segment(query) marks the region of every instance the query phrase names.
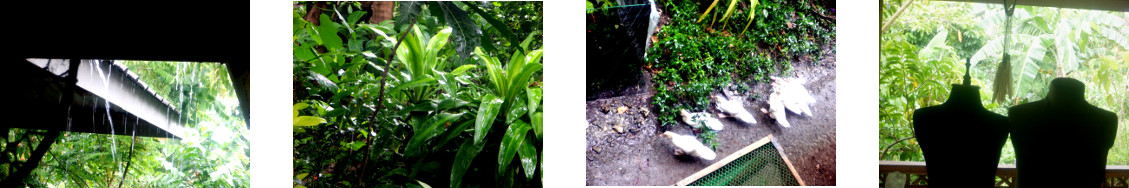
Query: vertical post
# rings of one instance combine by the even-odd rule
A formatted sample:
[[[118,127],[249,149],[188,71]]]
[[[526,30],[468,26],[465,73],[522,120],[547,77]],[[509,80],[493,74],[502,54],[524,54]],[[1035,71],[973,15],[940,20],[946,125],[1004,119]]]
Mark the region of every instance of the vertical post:
[[[26,162],[19,165],[15,173],[13,173],[0,183],[4,187],[15,187],[23,185],[24,181],[37,166],[41,161],[44,155],[51,147],[60,135],[60,130],[56,129],[52,129],[47,131]],[[69,112],[65,111],[67,106],[73,105],[73,94],[75,90],[77,81],[77,73],[81,60],[79,59],[70,59],[69,68],[64,81],[66,84],[62,93],[62,101],[58,106],[63,115],[69,116]],[[58,118],[58,123],[66,124],[66,116]]]

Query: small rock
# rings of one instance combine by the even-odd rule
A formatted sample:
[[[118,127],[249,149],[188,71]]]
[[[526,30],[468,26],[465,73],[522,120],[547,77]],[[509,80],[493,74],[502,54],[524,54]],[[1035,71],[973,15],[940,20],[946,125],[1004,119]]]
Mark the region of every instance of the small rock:
[[[598,154],[598,152],[599,154],[601,149],[597,146],[593,146],[593,148],[592,148],[594,152]]]
[[[640,107],[640,111],[643,117],[645,117],[649,115],[649,110],[645,109],[647,108]]]
[[[623,133],[624,133],[622,125],[618,125],[618,124],[612,128],[617,132],[622,134]]]
[[[623,106],[621,106],[617,108],[617,112],[618,114],[622,114],[629,109],[627,108],[629,107]]]

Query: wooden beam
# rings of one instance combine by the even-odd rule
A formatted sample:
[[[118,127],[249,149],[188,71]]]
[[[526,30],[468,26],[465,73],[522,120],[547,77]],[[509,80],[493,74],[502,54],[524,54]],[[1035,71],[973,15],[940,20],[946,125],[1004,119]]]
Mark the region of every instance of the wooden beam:
[[[1048,7],[1050,7],[1096,10],[1120,12],[1129,12],[1129,1],[1125,0],[1016,0],[1017,5]],[[940,1],[963,2],[998,4],[1002,5],[1003,1],[1001,0],[940,0]]]
[[[8,114],[15,118],[1,126],[5,128],[19,128],[124,135],[129,135],[136,129],[138,136],[153,137],[183,137],[184,129],[180,122],[180,114],[176,108],[170,107],[169,103],[155,94],[148,86],[138,81],[135,75],[119,67],[105,63],[91,63],[84,59],[73,75],[64,72],[71,69],[61,65],[70,65],[69,60],[41,60],[11,59],[5,68],[0,70],[0,77],[9,82],[9,87],[19,89],[3,93],[3,97],[9,100],[8,105],[20,106],[22,110],[14,110]],[[61,75],[75,76],[77,80],[76,87],[72,93],[64,93],[65,79]],[[72,99],[71,103],[60,103],[65,99]]]

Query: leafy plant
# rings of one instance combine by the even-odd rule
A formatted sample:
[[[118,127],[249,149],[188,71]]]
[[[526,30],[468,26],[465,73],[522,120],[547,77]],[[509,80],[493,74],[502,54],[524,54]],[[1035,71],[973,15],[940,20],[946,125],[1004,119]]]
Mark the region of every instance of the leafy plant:
[[[478,3],[462,2],[398,2],[396,21],[376,23],[351,22],[352,15],[364,14],[363,7],[351,2],[328,2],[326,8],[342,16],[319,21],[322,26],[312,26],[301,15],[307,14],[301,5],[295,12],[296,49],[310,49],[308,56],[295,55],[295,73],[307,73],[295,78],[295,101],[309,104],[308,111],[327,120],[324,125],[307,127],[305,132],[295,132],[295,186],[425,186],[429,185],[470,186],[536,186],[541,178],[534,178],[540,147],[540,135],[532,136],[541,129],[541,87],[538,83],[540,70],[539,28],[534,28],[525,41],[514,41],[511,31],[525,31],[526,23],[507,23],[499,20],[502,9],[516,9],[539,18],[540,12],[531,12],[527,7],[540,6],[539,2]],[[340,24],[336,31],[346,42],[361,44],[359,49],[317,50],[338,47],[325,45],[323,35],[330,32],[313,32],[327,24]],[[494,61],[506,54],[499,50],[515,50],[506,67],[491,67],[479,62]],[[500,68],[502,80],[494,81],[488,73]],[[511,166],[512,158],[518,158],[519,166]],[[509,69],[515,69],[521,76],[508,73]],[[322,37],[323,43],[317,43],[316,37]],[[519,174],[528,178],[512,178]]]

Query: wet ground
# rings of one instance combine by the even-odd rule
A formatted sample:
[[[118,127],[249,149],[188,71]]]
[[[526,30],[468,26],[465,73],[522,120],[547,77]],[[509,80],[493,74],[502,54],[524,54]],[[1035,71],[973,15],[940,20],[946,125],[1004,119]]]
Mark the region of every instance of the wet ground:
[[[649,83],[650,75],[642,75],[641,83],[628,89],[630,94],[587,101],[586,154],[586,185],[670,185],[716,162],[673,156],[673,146],[661,136],[662,132],[650,106],[653,93]],[[767,115],[759,112],[761,108],[767,108],[766,97],[771,90],[769,83],[754,83],[743,96],[763,96],[758,98],[746,98],[744,104],[757,118],[758,124],[744,124],[732,119],[721,119],[726,128],[718,133],[717,140],[721,143],[715,151],[721,159],[750,144],[770,134],[774,135],[788,158],[806,185],[835,185],[836,161],[836,113],[835,102],[836,90],[835,55],[832,50],[818,63],[804,61],[792,63],[793,71],[790,75],[806,77],[809,81],[805,86],[818,101],[812,106],[815,116],[802,116],[789,112],[787,119],[793,126],[784,129]],[[688,125],[680,123],[664,129],[684,135],[693,133]]]

